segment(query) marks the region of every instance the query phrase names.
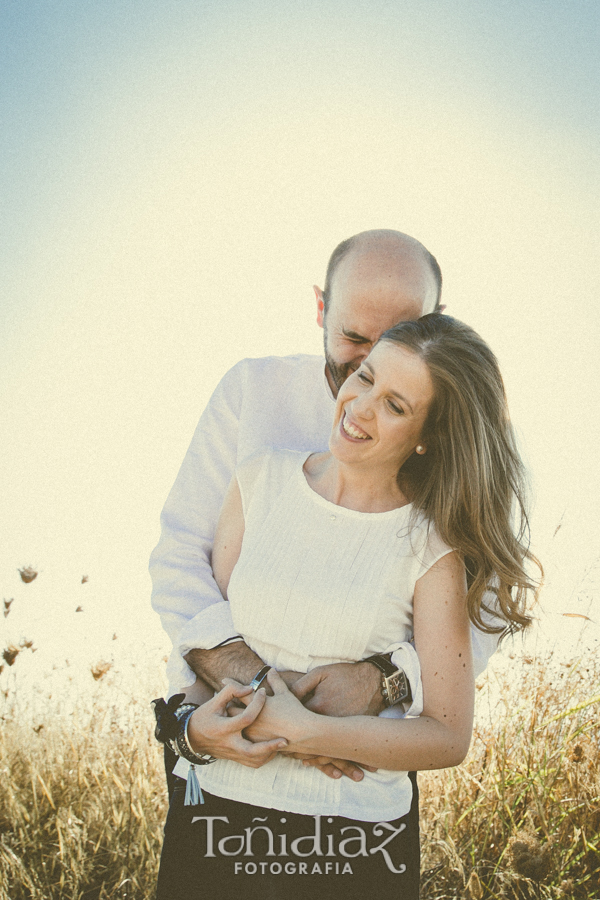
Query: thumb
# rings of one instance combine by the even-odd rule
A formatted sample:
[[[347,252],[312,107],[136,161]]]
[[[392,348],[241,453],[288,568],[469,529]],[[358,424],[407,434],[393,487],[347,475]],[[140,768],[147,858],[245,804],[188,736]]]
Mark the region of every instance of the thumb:
[[[295,696],[302,701],[307,696],[315,690],[320,680],[319,674],[315,670],[304,675],[300,678],[296,680],[291,689]]]

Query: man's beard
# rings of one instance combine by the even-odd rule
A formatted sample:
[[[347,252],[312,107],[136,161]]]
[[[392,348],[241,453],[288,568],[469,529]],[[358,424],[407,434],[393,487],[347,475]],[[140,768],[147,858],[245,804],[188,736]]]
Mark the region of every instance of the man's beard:
[[[329,353],[327,342],[327,330],[324,326],[324,352],[328,370],[335,385],[338,392],[345,381],[359,366],[355,360],[342,364],[337,363]]]

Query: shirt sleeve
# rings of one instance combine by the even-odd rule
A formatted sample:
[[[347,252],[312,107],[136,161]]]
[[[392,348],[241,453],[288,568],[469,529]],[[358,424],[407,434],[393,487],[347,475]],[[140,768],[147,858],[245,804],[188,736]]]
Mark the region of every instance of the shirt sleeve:
[[[235,639],[242,640],[241,636],[237,634],[233,621],[229,602],[224,601],[219,591],[217,601],[204,608],[185,624],[180,632],[178,649],[182,657],[192,649],[210,649],[230,642]],[[256,481],[270,455],[269,452],[260,451],[247,459],[236,468],[234,475],[238,482],[242,499],[243,512],[245,519],[252,498]],[[210,568],[210,583],[215,582]]]
[[[174,650],[168,669],[171,682],[183,677],[181,687],[193,680],[194,675],[181,656],[190,649],[214,647],[235,636],[228,603],[224,601],[212,574],[210,556],[216,524],[225,493],[235,468],[240,414],[243,400],[244,366],[243,361],[229,371],[218,385],[201,417],[161,516],[161,538],[150,558],[150,573],[153,585],[152,604],[173,644]]]
[[[258,479],[261,473],[267,466],[269,461],[273,456],[273,450],[261,451],[253,454],[242,462],[236,469],[235,473],[240,491],[242,503],[242,508],[245,521],[248,521],[248,513]]]
[[[410,684],[412,699],[390,708],[396,710],[394,717],[404,716],[415,717],[422,715],[424,700],[420,665],[417,653],[413,644],[409,642],[392,643],[386,652],[391,653],[391,662],[398,668],[403,669]]]

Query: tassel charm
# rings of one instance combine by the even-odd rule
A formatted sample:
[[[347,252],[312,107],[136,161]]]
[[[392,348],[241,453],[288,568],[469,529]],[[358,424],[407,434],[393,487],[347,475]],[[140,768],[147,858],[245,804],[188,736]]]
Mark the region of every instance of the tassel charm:
[[[187,780],[184,802],[184,806],[196,806],[200,804],[204,804],[204,800],[194,765],[190,764]]]

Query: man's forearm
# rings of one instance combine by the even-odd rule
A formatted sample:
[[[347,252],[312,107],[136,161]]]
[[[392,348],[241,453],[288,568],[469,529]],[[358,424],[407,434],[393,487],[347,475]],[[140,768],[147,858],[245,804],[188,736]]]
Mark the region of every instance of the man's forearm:
[[[261,658],[255,653],[242,641],[238,641],[208,650],[193,649],[185,657],[186,661],[196,674],[217,691],[221,690],[224,678],[230,678],[242,684],[249,684],[264,664]]]
[[[384,708],[380,690],[381,673],[371,664],[336,664],[320,667],[312,672],[310,676],[303,676],[299,673],[285,672],[280,673],[290,688],[297,679],[301,683],[306,680],[310,681],[309,696],[305,696],[305,691],[296,691],[308,708],[325,715],[344,716],[361,714],[376,715]],[[185,660],[198,677],[218,691],[223,687],[223,678],[230,678],[242,684],[249,684],[264,664],[263,660],[242,641],[236,641],[223,646],[207,650],[193,649],[185,656]],[[266,683],[267,694],[272,692]]]

